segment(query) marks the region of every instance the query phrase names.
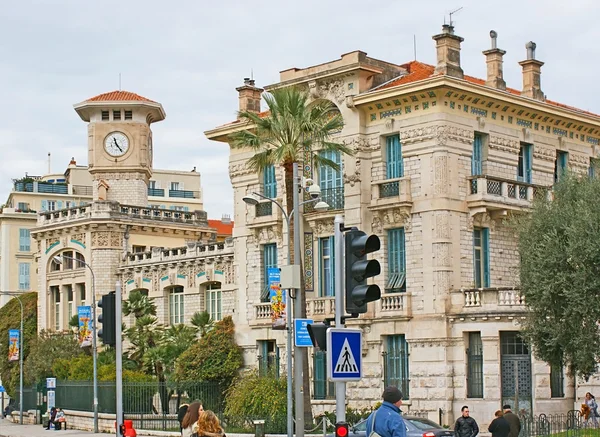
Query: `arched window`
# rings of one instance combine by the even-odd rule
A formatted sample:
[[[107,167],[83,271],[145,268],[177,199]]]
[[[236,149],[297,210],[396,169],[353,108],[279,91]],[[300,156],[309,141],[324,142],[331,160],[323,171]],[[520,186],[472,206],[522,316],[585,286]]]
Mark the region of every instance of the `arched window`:
[[[222,319],[222,311],[221,288],[221,282],[214,282],[207,285],[205,293],[205,307],[207,312],[209,313],[212,320],[217,321]]]
[[[184,324],[184,288],[181,286],[176,286],[169,289],[169,321],[170,325]]]

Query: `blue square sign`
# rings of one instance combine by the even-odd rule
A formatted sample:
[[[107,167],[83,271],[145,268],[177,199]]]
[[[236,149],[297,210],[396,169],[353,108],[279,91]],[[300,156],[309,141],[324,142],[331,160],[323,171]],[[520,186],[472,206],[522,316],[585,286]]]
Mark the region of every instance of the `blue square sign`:
[[[328,379],[331,381],[349,381],[360,380],[362,377],[362,331],[359,329],[337,328],[329,328],[327,331],[327,342],[328,346],[327,365]]]
[[[313,319],[294,319],[295,347],[314,347],[311,340],[307,329],[307,325],[313,323]]]

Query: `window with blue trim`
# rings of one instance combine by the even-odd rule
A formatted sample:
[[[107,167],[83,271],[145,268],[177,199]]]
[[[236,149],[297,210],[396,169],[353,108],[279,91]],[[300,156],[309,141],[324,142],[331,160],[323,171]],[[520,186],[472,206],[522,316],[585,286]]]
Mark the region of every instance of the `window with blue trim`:
[[[28,263],[20,263],[18,264],[19,274],[19,290],[29,290],[30,288],[30,264]]]
[[[404,176],[403,171],[403,161],[400,137],[398,134],[386,137],[386,179],[400,178]]]
[[[588,170],[588,174],[591,179],[596,178],[598,174],[598,167],[600,163],[600,159],[596,158],[590,158],[589,166]]]
[[[521,182],[532,183],[532,169],[533,151],[533,147],[531,144],[521,143],[518,159],[517,174],[517,180]]]
[[[330,399],[335,398],[335,383],[327,381],[327,371],[326,364],[327,366],[326,352],[314,350],[313,361],[313,399],[318,400]]]
[[[568,152],[561,151],[557,151],[556,154],[554,173],[554,181],[555,183],[559,181],[561,177],[565,174],[568,168]]]
[[[489,228],[474,228],[473,235],[473,248],[474,270],[474,282],[475,288],[490,288],[490,267],[489,234]]]
[[[319,185],[321,189],[321,197],[333,210],[338,209],[342,209],[344,205],[344,188],[342,176],[342,162],[340,152],[334,151],[321,151],[318,155],[333,162],[339,166],[338,171],[330,167],[323,165],[319,166]]]
[[[259,340],[257,345],[259,353],[258,358],[259,375],[265,376],[273,371],[274,376],[278,377],[280,364],[279,349],[274,340]]]
[[[263,252],[262,256],[263,266],[263,285],[261,293],[261,302],[270,302],[269,294],[268,273],[268,268],[273,268],[278,266],[277,261],[277,247],[276,243],[271,243],[263,245]]]
[[[277,195],[277,190],[275,173],[275,169],[274,165],[270,165],[265,168],[263,174],[263,185],[264,195],[270,198],[275,198]]]
[[[478,133],[474,133],[473,149],[471,163],[471,175],[474,176],[482,175],[483,150],[483,143],[482,134]]]
[[[22,252],[26,252],[30,251],[30,230],[28,229],[19,229],[19,250]]]
[[[387,336],[386,341],[386,350],[384,353],[384,386],[395,386],[399,388],[403,395],[404,400],[409,399],[410,380],[409,373],[409,355],[408,344],[404,334]]]
[[[319,293],[321,297],[334,296],[335,292],[334,284],[335,278],[335,271],[334,267],[335,263],[334,252],[334,236],[319,239],[319,251],[320,273],[320,286]]]
[[[387,292],[402,292],[406,291],[406,264],[405,241],[405,232],[403,228],[387,230],[388,260],[388,275],[386,289]]]

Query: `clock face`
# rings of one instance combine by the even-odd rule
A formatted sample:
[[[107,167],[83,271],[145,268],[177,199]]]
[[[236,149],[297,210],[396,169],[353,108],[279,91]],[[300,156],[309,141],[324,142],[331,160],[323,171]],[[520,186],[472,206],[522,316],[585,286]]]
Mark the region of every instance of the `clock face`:
[[[112,156],[121,156],[125,154],[128,150],[129,146],[129,141],[126,135],[120,132],[113,132],[108,135],[105,140],[105,150]]]

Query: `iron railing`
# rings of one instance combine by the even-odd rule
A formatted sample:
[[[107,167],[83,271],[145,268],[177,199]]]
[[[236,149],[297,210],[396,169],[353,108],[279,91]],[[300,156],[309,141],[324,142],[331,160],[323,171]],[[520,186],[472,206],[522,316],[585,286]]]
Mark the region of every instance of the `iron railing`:
[[[338,187],[336,188],[330,188],[322,189],[321,194],[321,200],[325,202],[329,205],[329,210],[337,210],[344,209],[344,187]],[[310,213],[315,211],[314,206],[316,202],[312,202],[304,205],[304,213]]]
[[[379,197],[384,198],[398,196],[400,189],[400,181],[391,182],[383,183],[379,185]]]
[[[256,217],[259,217],[272,216],[273,206],[272,202],[261,202],[256,205]]]
[[[169,197],[174,198],[198,199],[200,198],[200,193],[199,191],[179,190],[169,190]]]
[[[580,414],[579,410],[572,410],[567,413],[555,414],[540,414],[535,416],[525,415],[520,415],[521,427],[521,431],[518,437],[540,437],[549,436],[572,437],[595,437],[600,435],[600,418],[586,418]]]
[[[28,183],[20,182],[16,182],[14,186],[14,191],[23,192],[36,192],[40,193],[63,194],[68,194],[68,188],[67,184],[56,184],[44,182],[26,182]]]
[[[148,195],[151,196],[164,197],[164,189],[154,188],[150,188],[149,186],[148,191]]]
[[[72,186],[73,194],[73,195],[86,196],[92,196],[93,192],[93,188],[92,186],[74,185]]]

